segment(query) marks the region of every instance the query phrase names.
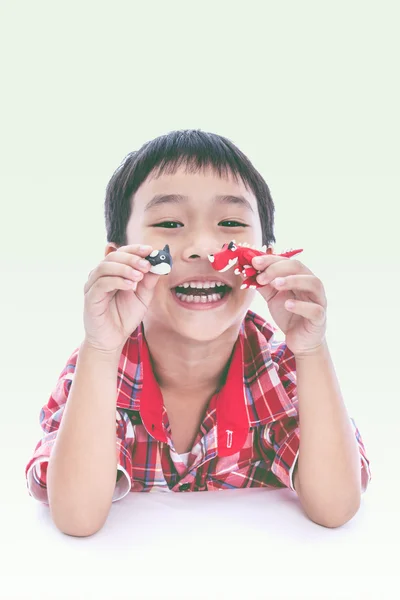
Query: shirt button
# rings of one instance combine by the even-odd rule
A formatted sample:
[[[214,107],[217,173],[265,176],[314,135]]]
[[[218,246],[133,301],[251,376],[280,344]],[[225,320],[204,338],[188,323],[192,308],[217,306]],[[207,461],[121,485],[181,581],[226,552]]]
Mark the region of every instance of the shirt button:
[[[179,488],[181,492],[182,491],[185,491],[189,489],[190,487],[190,483],[183,483],[185,484],[181,484]]]

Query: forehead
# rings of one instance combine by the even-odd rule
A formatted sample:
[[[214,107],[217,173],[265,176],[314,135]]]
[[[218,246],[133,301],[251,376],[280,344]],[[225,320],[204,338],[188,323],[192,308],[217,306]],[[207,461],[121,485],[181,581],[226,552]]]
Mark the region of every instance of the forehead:
[[[210,168],[205,168],[194,173],[187,170],[187,166],[181,165],[174,174],[168,173],[164,173],[158,176],[157,173],[152,173],[148,177],[137,190],[134,196],[134,205],[139,209],[144,209],[147,203],[155,196],[161,194],[177,194],[188,197],[189,199],[207,201],[218,195],[229,195],[244,196],[249,202],[253,208],[257,213],[257,201],[252,191],[246,187],[243,181],[239,176],[236,181],[234,176],[229,172],[221,176]]]

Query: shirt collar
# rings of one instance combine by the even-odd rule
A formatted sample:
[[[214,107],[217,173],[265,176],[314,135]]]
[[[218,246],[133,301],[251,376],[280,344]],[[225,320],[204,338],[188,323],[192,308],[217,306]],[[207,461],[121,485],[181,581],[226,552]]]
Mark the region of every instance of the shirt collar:
[[[242,339],[240,335],[234,346],[228,371],[224,385],[213,397],[210,401],[209,408],[215,405],[216,411],[218,455],[223,456],[234,454],[242,448],[249,430],[249,424],[244,389],[243,356]],[[140,413],[142,422],[149,434],[159,441],[167,442],[167,437],[163,421],[163,397],[152,367],[148,345],[142,331],[141,355],[143,370],[143,384],[140,401]]]
[[[224,385],[213,397],[209,404],[209,409],[215,407],[216,413],[218,456],[227,456],[235,453],[242,448],[250,427],[268,423],[282,417],[285,413],[289,415],[296,412],[280,380],[277,363],[272,358],[270,341],[274,331],[264,319],[249,310],[241,326],[238,338],[234,346],[228,371]],[[139,412],[144,426],[150,435],[161,442],[167,442],[167,436],[162,417],[163,413],[163,398],[152,368],[149,350],[144,334],[143,324],[140,324],[127,341],[120,356],[117,393],[117,407]],[[286,348],[282,342],[274,352],[278,358]]]

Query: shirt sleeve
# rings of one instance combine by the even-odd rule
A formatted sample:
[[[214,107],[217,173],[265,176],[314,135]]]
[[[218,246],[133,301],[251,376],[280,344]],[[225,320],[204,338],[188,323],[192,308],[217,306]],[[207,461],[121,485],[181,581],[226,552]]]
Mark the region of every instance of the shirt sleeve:
[[[33,498],[48,505],[47,480],[47,469],[52,450],[54,446],[67,401],[70,389],[74,376],[79,348],[73,352],[61,373],[48,402],[41,410],[39,420],[43,434],[36,446],[32,456],[25,468],[25,474],[28,491]],[[131,490],[132,474],[132,452],[134,441],[134,428],[127,412],[116,408],[116,429],[117,441],[116,445],[117,465],[116,484],[112,500],[113,502],[122,499]]]
[[[270,456],[272,451],[271,471],[282,485],[295,491],[293,477],[299,454],[300,431],[298,413],[296,368],[295,359],[293,354],[284,341],[271,340],[271,356],[277,370],[280,381],[289,399],[290,416],[285,416],[264,428],[264,439]],[[295,414],[292,413],[295,408]]]
[[[294,470],[299,456],[300,438],[300,431],[298,413],[296,368],[294,356],[284,342],[276,342],[271,345],[272,349],[271,356],[276,365],[280,380],[290,400],[291,404],[296,410],[296,415],[286,416],[272,423],[264,428],[261,443],[261,449],[265,448],[266,456],[272,457],[271,471],[282,484],[294,491]],[[360,456],[361,480],[361,493],[365,492],[371,479],[370,465],[361,435],[353,419],[349,416],[358,445]]]

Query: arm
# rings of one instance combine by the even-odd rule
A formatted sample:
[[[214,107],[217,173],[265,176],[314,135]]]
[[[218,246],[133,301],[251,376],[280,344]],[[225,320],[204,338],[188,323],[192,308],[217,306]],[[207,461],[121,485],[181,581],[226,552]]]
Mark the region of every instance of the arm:
[[[305,356],[295,356],[297,377],[297,390],[299,414],[300,442],[298,462],[294,473],[294,486],[304,510],[311,519],[319,524],[329,527],[337,527],[351,519],[359,509],[361,496],[361,481],[360,454],[348,414],[343,402],[338,382],[326,341],[316,353]]]
[[[52,518],[56,526],[63,532],[70,535],[84,536],[93,534],[103,526],[109,512],[116,483],[117,465],[116,442],[116,403],[119,354],[108,355],[92,349],[83,342],[80,348],[75,372],[68,399],[48,465],[47,475],[49,504]]]

